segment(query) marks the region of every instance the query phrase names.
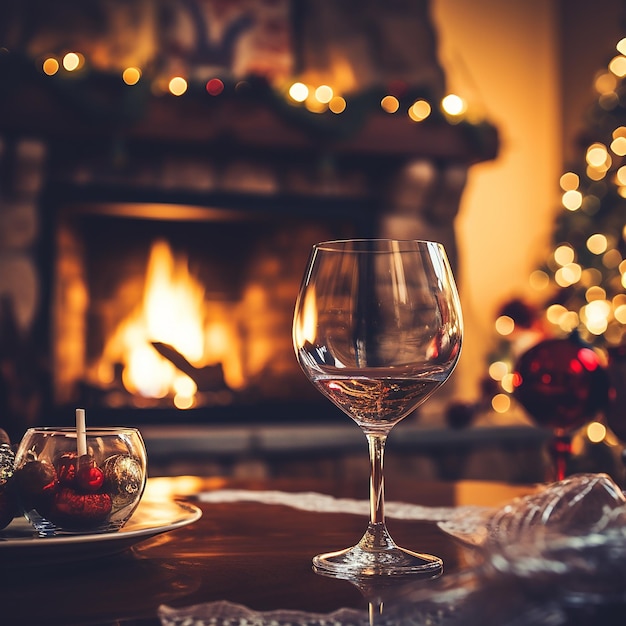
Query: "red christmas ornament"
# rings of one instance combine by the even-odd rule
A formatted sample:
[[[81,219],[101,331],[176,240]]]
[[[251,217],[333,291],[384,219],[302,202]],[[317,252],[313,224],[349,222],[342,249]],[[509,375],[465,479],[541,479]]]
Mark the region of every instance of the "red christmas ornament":
[[[548,339],[538,343],[520,357],[514,375],[515,396],[538,425],[551,428],[555,434],[549,448],[554,460],[555,471],[551,479],[562,480],[567,475],[567,463],[571,453],[571,431],[581,426],[594,417],[597,412],[606,410],[609,396],[609,375],[599,354],[574,334],[565,339]]]
[[[69,529],[80,530],[92,528],[103,522],[111,512],[112,504],[110,495],[106,493],[99,493],[83,494],[69,487],[63,487],[55,494],[51,510],[47,516],[49,520],[58,525]]]
[[[76,477],[76,483],[79,489],[80,490],[87,493],[95,493],[102,488],[104,481],[104,472],[94,464],[91,463],[87,465],[81,465],[78,469]]]
[[[599,411],[605,410],[608,402],[609,386],[608,373],[601,357],[589,346],[574,335],[564,339],[548,339],[537,344],[521,356],[517,364],[514,376],[515,397],[538,424],[565,433],[583,425]]]

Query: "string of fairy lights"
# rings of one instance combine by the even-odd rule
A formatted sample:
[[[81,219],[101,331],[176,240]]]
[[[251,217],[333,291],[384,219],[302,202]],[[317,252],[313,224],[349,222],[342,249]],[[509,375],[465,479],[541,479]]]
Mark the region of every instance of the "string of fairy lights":
[[[294,80],[278,90],[284,94],[286,102],[294,106],[302,106],[309,112],[319,114],[329,112],[339,116],[349,108],[349,97],[339,93],[332,86],[325,84],[314,85]],[[411,102],[405,110],[406,115],[414,122],[421,122],[430,117],[436,104],[448,122],[454,124],[465,121],[469,103],[462,97],[450,92],[438,103],[433,103],[424,98],[418,98]],[[41,71],[48,76],[76,74],[86,69],[88,62],[86,56],[79,52],[71,51],[60,56],[48,55],[40,62]],[[190,85],[189,79],[180,75],[159,78],[151,79],[151,89],[155,95],[168,94],[179,97],[188,92]],[[389,93],[380,98],[380,109],[390,115],[401,112],[403,101],[396,95]],[[129,66],[121,71],[121,79],[127,86],[131,87],[146,79],[140,67]],[[227,92],[227,81],[217,76],[207,80],[204,86],[208,96],[217,97]],[[236,90],[245,81],[240,81],[235,86]]]
[[[586,341],[597,348],[605,349],[622,345],[626,339],[626,106],[624,80],[626,76],[626,37],[616,44],[617,53],[596,76],[593,84],[597,97],[590,120],[589,135],[595,134],[583,147],[583,159],[578,171],[566,171],[559,179],[562,206],[553,237],[553,246],[543,266],[529,275],[530,288],[544,301],[535,327],[521,327],[512,315],[502,314],[495,321],[495,331],[505,349],[493,355],[488,367],[488,375],[501,389],[491,398],[491,407],[498,413],[506,413],[511,407],[515,362],[520,352],[526,349],[530,343],[548,335],[565,336],[575,331]],[[606,434],[603,426],[594,422],[592,428],[597,430],[587,434],[590,440],[601,441]],[[517,341],[517,350],[511,347]]]

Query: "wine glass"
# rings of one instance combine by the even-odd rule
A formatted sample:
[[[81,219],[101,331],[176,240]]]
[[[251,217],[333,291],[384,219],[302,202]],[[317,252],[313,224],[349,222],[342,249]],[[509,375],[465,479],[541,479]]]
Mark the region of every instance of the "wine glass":
[[[370,520],[363,538],[352,548],[313,557],[314,569],[320,573],[345,578],[416,575],[436,576],[442,572],[443,564],[440,558],[407,550],[395,544],[385,525],[383,460],[386,440],[391,429],[423,402],[447,380],[459,358],[462,340],[462,314],[454,278],[443,246],[437,242],[409,240],[355,239],[319,243],[313,247],[296,303],[293,327],[294,348],[301,367],[314,386],[356,422],[367,438],[370,458]]]

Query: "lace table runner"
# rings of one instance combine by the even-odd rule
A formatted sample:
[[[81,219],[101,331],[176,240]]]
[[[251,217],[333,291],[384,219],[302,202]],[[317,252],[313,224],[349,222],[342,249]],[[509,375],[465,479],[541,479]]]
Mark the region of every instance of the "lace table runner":
[[[478,507],[429,507],[391,502],[385,507],[389,516],[403,519],[434,521],[444,531],[469,544],[479,547],[484,560],[473,568],[423,584],[404,586],[372,623],[366,610],[343,609],[324,615],[292,611],[258,612],[240,605],[222,601],[181,608],[160,607],[159,616],[164,626],[362,626],[374,623],[379,626],[565,626],[569,624],[614,624],[617,616],[626,617],[626,499],[620,488],[605,474],[581,474],[547,486],[536,493],[518,498],[498,509]],[[252,501],[290,506],[309,511],[369,514],[368,502],[334,498],[321,494],[222,490],[200,494],[203,502]]]

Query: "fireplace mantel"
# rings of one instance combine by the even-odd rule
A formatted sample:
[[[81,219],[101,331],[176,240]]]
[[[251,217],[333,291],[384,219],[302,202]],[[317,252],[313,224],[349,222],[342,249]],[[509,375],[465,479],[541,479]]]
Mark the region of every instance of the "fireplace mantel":
[[[253,83],[241,94],[231,84],[219,97],[211,97],[202,89],[188,92],[179,97],[168,94],[154,96],[140,86],[128,87],[119,78],[104,74],[95,74],[74,81],[42,75],[33,66],[14,59],[0,58],[0,77],[5,84],[19,80],[19,88],[9,89],[0,102],[0,134],[10,137],[35,137],[50,143],[92,142],[92,148],[112,137],[159,146],[182,145],[191,150],[201,147],[205,150],[228,147],[229,151],[297,154],[320,151],[346,157],[396,158],[407,159],[425,158],[468,165],[494,159],[498,151],[498,132],[490,123],[450,122],[437,110],[422,122],[412,122],[405,113],[387,114],[378,105],[383,94],[373,91],[357,96],[353,109],[339,115],[310,113],[303,108],[291,105],[264,83]]]

